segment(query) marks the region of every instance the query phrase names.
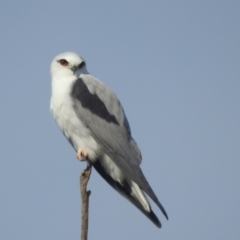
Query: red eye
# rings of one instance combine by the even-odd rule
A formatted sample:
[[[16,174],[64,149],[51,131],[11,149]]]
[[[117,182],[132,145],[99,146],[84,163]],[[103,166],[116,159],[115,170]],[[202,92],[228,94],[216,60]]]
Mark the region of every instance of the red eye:
[[[67,61],[64,59],[60,59],[59,62],[62,66],[67,66],[68,65],[68,61]]]

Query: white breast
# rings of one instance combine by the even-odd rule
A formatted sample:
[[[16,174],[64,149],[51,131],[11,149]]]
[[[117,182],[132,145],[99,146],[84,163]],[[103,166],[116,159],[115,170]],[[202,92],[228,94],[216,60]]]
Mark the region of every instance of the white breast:
[[[94,161],[101,156],[101,151],[100,147],[97,143],[93,138],[89,129],[85,127],[81,121],[76,114],[73,108],[73,104],[72,100],[70,96],[71,86],[70,84],[63,86],[59,86],[59,82],[55,83],[53,78],[52,85],[52,94],[50,108],[56,122],[66,138],[70,140],[73,146],[76,151],[80,148],[88,152],[89,160]]]

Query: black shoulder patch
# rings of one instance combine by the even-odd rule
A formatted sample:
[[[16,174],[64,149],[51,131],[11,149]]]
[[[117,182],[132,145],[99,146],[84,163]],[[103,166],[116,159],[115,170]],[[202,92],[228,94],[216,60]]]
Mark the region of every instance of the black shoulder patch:
[[[96,115],[110,123],[112,122],[113,123],[117,125],[119,125],[114,115],[111,115],[108,111],[105,105],[96,94],[91,94],[89,90],[86,85],[81,78],[78,78],[74,84],[72,88],[71,96],[77,99],[81,102],[83,108],[89,109],[92,113]]]

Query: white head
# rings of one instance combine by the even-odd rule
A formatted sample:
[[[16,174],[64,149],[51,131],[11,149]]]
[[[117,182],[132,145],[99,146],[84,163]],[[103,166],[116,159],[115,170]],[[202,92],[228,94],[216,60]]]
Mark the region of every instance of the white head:
[[[84,60],[78,55],[76,53],[70,52],[66,52],[59,55],[54,58],[51,64],[52,88],[52,98],[51,102],[52,102],[57,99],[57,102],[62,102],[58,99],[64,99],[66,95],[67,96],[68,96],[73,84],[79,77],[82,73],[86,73],[87,75],[87,72]]]
[[[66,52],[56,56],[53,60],[51,64],[51,74],[52,78],[59,77],[57,76],[65,77],[69,77],[74,75],[78,77],[82,73],[86,73],[86,65],[84,60],[77,54],[73,52]]]

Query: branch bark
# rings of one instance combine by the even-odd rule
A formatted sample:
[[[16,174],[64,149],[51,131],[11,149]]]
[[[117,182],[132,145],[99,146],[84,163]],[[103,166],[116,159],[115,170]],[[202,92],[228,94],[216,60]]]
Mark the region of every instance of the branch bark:
[[[87,240],[88,228],[88,214],[89,202],[89,198],[91,193],[90,189],[88,192],[87,189],[87,184],[91,174],[92,165],[88,161],[86,169],[81,173],[80,178],[80,189],[82,201],[81,212],[82,223],[81,224],[81,240]]]

